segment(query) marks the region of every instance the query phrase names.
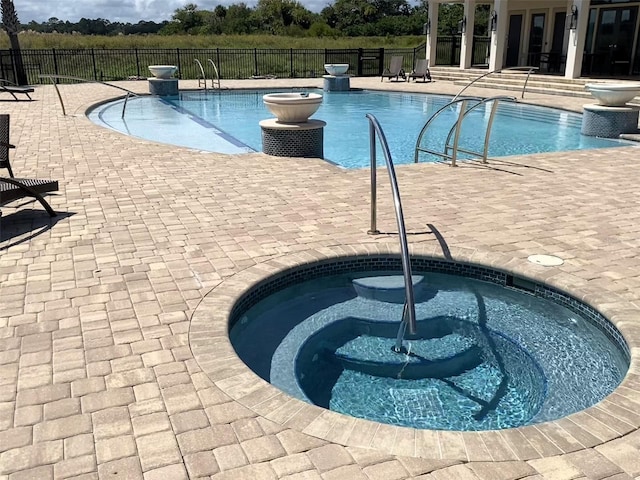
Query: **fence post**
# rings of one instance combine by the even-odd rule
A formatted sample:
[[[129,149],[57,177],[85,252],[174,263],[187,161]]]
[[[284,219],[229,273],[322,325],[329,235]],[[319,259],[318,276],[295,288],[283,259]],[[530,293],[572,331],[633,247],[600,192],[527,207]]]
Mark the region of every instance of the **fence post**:
[[[379,60],[378,71],[378,75],[381,76],[384,70],[384,61],[385,51],[383,47],[382,46],[379,50]]]
[[[1,77],[0,78],[3,78],[8,79],[8,76],[6,75],[4,58],[4,50],[2,51],[0,51],[0,73]]]
[[[450,64],[451,66],[455,65],[455,61],[457,45],[457,37],[456,35],[452,35],[451,53]]]
[[[97,75],[97,69],[96,64],[95,53],[94,48],[91,48],[92,63],[93,67],[94,75],[94,80],[98,80]]]
[[[295,78],[294,67],[293,62],[294,64],[293,57],[293,48],[291,48],[290,51],[290,78]]]
[[[221,73],[220,56],[219,47],[217,47],[216,50],[216,64],[217,66],[219,79],[222,77]]]
[[[258,63],[257,52],[257,48],[254,48],[254,75],[257,77],[259,75],[258,70]]]
[[[12,81],[17,84],[17,78],[15,60],[14,55],[14,51],[15,50],[11,49],[9,51],[11,63],[11,69],[12,77],[11,81]]]
[[[182,78],[182,73],[180,55],[180,49],[178,48],[176,48],[177,58],[178,76],[178,78]]]
[[[139,79],[140,75],[140,69],[139,54],[137,46],[135,49],[136,67],[136,75]]]
[[[362,48],[358,48],[358,59],[356,73],[357,71],[357,76],[362,76],[363,72],[363,61],[364,51]]]
[[[54,72],[57,76],[59,74],[58,70],[58,66],[57,61],[56,52],[55,48],[52,49],[54,68]]]

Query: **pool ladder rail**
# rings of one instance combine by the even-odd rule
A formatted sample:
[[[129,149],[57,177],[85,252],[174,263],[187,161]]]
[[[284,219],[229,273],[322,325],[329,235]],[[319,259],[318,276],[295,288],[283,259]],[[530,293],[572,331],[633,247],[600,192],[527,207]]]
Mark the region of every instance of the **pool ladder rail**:
[[[450,161],[452,166],[457,166],[457,160],[459,152],[481,159],[482,163],[486,164],[487,162],[491,131],[498,105],[500,101],[517,102],[515,97],[500,95],[486,98],[473,97],[455,98],[450,102],[442,107],[433,114],[422,128],[417,138],[414,156],[414,163],[418,163],[419,159],[419,154],[422,152],[437,156]],[[491,107],[484,138],[484,143],[482,151],[477,151],[461,148],[459,144],[463,121],[470,113],[482,107],[486,107],[490,103]],[[429,128],[440,115],[444,112],[450,111],[455,105],[459,105],[459,110],[457,119],[450,129],[444,143],[443,151],[438,151],[422,146],[422,142]],[[467,106],[469,102],[474,102],[468,109]]]
[[[211,66],[214,74],[211,79],[211,89],[221,89],[219,73],[216,65],[210,57],[207,61]],[[198,77],[198,87],[204,87],[205,92],[207,89],[207,79],[204,68],[202,64],[198,59],[194,59],[200,70],[200,74]]]
[[[413,335],[417,334],[417,326],[415,308],[415,301],[413,283],[407,238],[401,201],[394,165],[385,135],[377,119],[371,114],[365,114],[369,121],[370,141],[371,183],[371,230],[367,233],[374,234],[380,233],[376,228],[377,175],[376,170],[377,165],[376,152],[376,135],[379,139],[384,156],[393,196],[396,218],[399,234],[405,291],[405,300],[402,317],[395,344],[392,350],[397,353],[407,353],[407,349],[403,345],[404,336],[408,327],[409,334]]]

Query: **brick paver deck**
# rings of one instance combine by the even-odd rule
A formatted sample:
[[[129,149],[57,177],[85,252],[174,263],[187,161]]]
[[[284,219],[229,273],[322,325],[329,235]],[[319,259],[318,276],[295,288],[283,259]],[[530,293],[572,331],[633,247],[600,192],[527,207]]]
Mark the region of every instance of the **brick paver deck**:
[[[3,207],[0,249],[0,479],[50,478],[105,479],[383,479],[640,479],[640,380],[637,361],[640,342],[640,229],[638,147],[534,155],[491,161],[492,168],[449,167],[440,163],[397,167],[412,250],[418,253],[484,263],[576,292],[619,326],[632,347],[633,361],[624,386],[596,407],[557,422],[515,430],[466,434],[426,431],[405,435],[406,429],[382,426],[356,430],[346,417],[330,414],[322,418],[297,410],[284,419],[276,409],[234,400],[245,387],[249,393],[255,380],[239,371],[215,379],[205,353],[200,353],[192,323],[207,315],[204,306],[229,306],[228,296],[263,272],[335,254],[397,251],[395,235],[369,236],[369,171],[346,171],[320,160],[269,157],[260,153],[235,156],[196,151],[127,137],[92,124],[83,114],[87,106],[120,93],[96,84],[61,86],[68,115],[63,117],[53,86],[37,86],[33,102],[1,101],[2,112],[11,113],[12,143],[17,144],[13,165],[19,175],[59,179],[61,192],[48,198],[60,215],[52,221],[37,203],[25,200]],[[442,81],[429,84],[379,83],[379,79],[352,79],[353,87],[400,89],[453,94],[460,88]],[[378,226],[384,233],[396,230],[390,194],[381,186]],[[322,85],[318,80],[222,82],[227,88]],[[579,110],[585,99],[527,94],[525,101]],[[566,260],[560,267],[545,268],[526,262],[530,254],[554,254]],[[126,87],[146,93],[147,82],[124,82]],[[475,91],[482,96],[506,92]]]

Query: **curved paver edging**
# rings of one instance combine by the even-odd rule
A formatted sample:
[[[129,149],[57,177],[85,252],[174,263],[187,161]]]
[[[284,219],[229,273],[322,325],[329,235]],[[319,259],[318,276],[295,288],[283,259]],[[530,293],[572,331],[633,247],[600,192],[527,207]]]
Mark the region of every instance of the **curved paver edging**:
[[[279,424],[318,438],[348,446],[374,448],[390,454],[428,458],[470,461],[494,461],[498,455],[501,460],[526,460],[557,455],[593,447],[622,436],[640,427],[640,417],[632,413],[634,402],[640,403],[640,384],[633,375],[637,362],[640,330],[626,320],[640,318],[640,309],[610,292],[593,290],[560,269],[532,265],[525,260],[471,249],[456,249],[446,258],[433,249],[417,246],[411,250],[411,255],[487,267],[542,283],[565,292],[599,311],[619,329],[630,348],[631,364],[624,381],[612,394],[596,405],[556,421],[499,431],[463,432],[424,430],[381,424],[336,413],[291,397],[256,375],[237,356],[228,338],[228,322],[234,307],[246,291],[258,285],[274,275],[312,263],[364,256],[398,255],[400,250],[389,244],[362,244],[327,248],[274,258],[243,271],[227,279],[208,294],[193,314],[188,338],[195,359],[212,381],[231,398],[260,415]]]

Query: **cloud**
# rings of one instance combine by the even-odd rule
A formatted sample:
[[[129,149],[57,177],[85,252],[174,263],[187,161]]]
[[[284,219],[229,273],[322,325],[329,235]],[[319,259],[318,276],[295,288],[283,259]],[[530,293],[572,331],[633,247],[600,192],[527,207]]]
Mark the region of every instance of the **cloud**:
[[[77,22],[82,18],[94,19],[101,18],[106,19],[112,22],[135,23],[143,20],[160,22],[166,20],[170,20],[174,12],[189,3],[195,3],[201,10],[212,10],[217,4],[228,5],[238,3],[243,0],[77,0],[69,2],[65,2],[46,0],[13,0],[21,23],[27,23],[31,21],[43,22],[53,17],[63,21]],[[312,11],[318,12],[327,5],[333,3],[331,0],[299,0],[305,7]],[[258,0],[244,0],[247,5],[254,7]]]

